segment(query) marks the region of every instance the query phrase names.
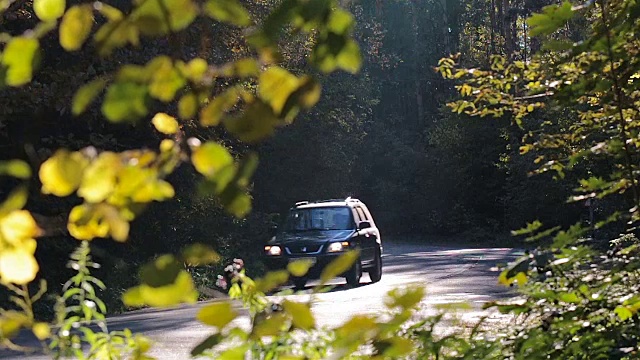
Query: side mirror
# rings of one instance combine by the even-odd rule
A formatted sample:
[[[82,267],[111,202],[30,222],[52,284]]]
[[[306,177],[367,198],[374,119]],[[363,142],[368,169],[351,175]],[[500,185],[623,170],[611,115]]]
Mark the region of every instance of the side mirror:
[[[358,230],[362,230],[364,229],[371,228],[371,223],[367,221],[361,221],[358,226]]]

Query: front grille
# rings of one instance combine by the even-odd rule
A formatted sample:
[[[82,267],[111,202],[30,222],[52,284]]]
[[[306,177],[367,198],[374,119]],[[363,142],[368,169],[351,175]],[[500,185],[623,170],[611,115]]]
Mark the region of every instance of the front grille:
[[[290,245],[286,246],[286,249],[288,253],[293,255],[310,254],[318,253],[322,249],[322,245],[311,244],[309,245]]]

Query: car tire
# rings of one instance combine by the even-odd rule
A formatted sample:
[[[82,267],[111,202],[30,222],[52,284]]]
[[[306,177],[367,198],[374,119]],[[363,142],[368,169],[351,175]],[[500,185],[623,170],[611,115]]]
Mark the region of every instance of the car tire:
[[[292,279],[295,288],[299,290],[304,290],[306,286],[307,280],[307,278],[303,277],[296,277]]]
[[[345,277],[348,285],[352,287],[356,287],[359,285],[361,276],[362,274],[362,268],[361,264],[360,259],[356,259],[356,261],[349,271],[347,272]]]
[[[376,250],[376,254],[373,267],[368,271],[368,273],[372,283],[375,283],[380,281],[381,280],[382,272],[382,263],[381,254],[379,250]]]

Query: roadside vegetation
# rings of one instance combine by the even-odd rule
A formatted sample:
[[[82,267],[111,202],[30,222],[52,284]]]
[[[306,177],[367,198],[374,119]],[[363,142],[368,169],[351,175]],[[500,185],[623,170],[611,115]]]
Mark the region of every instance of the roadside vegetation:
[[[237,315],[228,302],[216,302],[200,310],[196,319],[211,327],[211,336],[192,350],[192,355],[234,360],[247,354],[256,359],[395,358],[428,359],[634,359],[639,357],[638,241],[636,228],[640,215],[640,136],[640,5],[633,0],[604,0],[582,3],[505,0],[346,2],[332,0],[236,1],[153,0],[100,2],[31,0],[3,2],[0,18],[1,65],[0,130],[0,303],[0,345],[19,351],[44,351],[54,357],[147,359],[152,343],[141,334],[107,329],[107,314],[145,306],[161,307],[198,301],[200,286],[211,287],[229,259],[243,258],[245,267],[230,280],[229,296],[244,303],[251,315],[251,331],[233,327]],[[333,329],[317,329],[310,302],[290,301],[272,307],[265,295],[308,269],[308,262],[291,263],[287,270],[265,274],[257,256],[279,214],[297,200],[326,198],[350,194],[366,200],[384,234],[462,236],[479,244],[509,233],[538,247],[504,270],[496,281],[518,288],[522,296],[515,302],[485,304],[520,318],[515,327],[487,330],[482,325],[443,337],[433,330],[443,316],[421,318],[416,315],[425,290],[418,288],[397,289],[388,294],[388,318],[358,315]],[[349,251],[323,272],[323,283],[348,269],[358,254]],[[26,349],[11,341],[22,331],[31,331],[42,343],[42,349]]]

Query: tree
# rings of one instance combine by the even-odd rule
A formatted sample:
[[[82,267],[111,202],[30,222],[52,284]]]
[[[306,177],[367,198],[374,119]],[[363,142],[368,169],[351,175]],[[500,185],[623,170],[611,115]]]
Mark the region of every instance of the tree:
[[[0,164],[0,173],[11,187],[0,209],[0,282],[15,293],[14,301],[21,311],[2,311],[2,339],[7,345],[20,328],[31,328],[40,339],[51,338],[56,349],[74,351],[71,344],[79,340],[64,330],[104,317],[105,307],[93,290],[105,285],[88,273],[93,264],[87,242],[97,238],[111,238],[118,242],[128,241],[132,223],[150,204],[173,198],[176,191],[169,179],[179,169],[191,164],[199,175],[200,192],[214,196],[227,212],[242,219],[251,209],[251,177],[257,165],[257,155],[245,149],[240,159],[229,150],[232,144],[259,142],[279,128],[291,123],[299,112],[313,107],[320,97],[320,85],[312,75],[296,75],[277,64],[283,60],[295,60],[289,49],[278,47],[285,26],[300,40],[309,42],[310,64],[323,74],[340,69],[356,73],[361,61],[357,43],[350,36],[354,18],[331,1],[287,1],[269,9],[251,8],[259,21],[242,4],[234,0],[210,1],[201,4],[188,0],[148,0],[129,4],[73,3],[67,8],[65,1],[39,0],[32,3],[12,2],[3,14],[2,84],[11,96],[4,98],[13,116],[0,119],[2,137],[8,138],[8,156],[26,158],[30,161],[8,159]],[[192,245],[178,256],[163,255],[141,269],[142,284],[125,292],[123,300],[128,305],[162,305],[195,301],[197,295],[190,275],[183,269],[182,262],[195,265],[218,260],[218,255],[206,246]],[[64,288],[55,317],[61,330],[52,336],[45,324],[36,321],[32,305],[47,290],[44,281],[32,297],[29,285],[41,270],[35,257],[37,237],[67,233],[82,243],[72,257],[77,274]],[[224,47],[241,54],[217,61],[196,56],[197,44],[182,45],[189,34],[202,33],[203,47],[208,43],[207,29],[218,26],[237,35],[226,37]],[[62,118],[90,113],[94,116],[81,126],[72,126],[74,135],[44,147],[37,131],[59,126],[41,118],[53,113]],[[34,218],[56,222],[58,213],[35,217],[27,208],[44,208],[52,204],[69,212],[65,230],[46,228]],[[36,93],[48,111],[37,115],[41,120],[35,128],[23,127],[28,113],[16,105],[26,103]],[[229,133],[236,139],[225,144],[219,140],[219,133]],[[133,48],[149,44],[150,51],[133,55]],[[73,59],[80,59],[70,71],[59,66]],[[72,90],[72,105],[57,102]],[[42,80],[63,90],[41,90]],[[98,112],[110,122],[106,125],[96,120]],[[75,79],[62,88],[62,79]],[[234,26],[248,33],[242,38]],[[143,344],[135,342],[141,357]],[[94,342],[96,338],[88,335],[83,340]],[[112,136],[128,133],[124,140]],[[111,334],[128,339],[130,334]],[[13,137],[23,129],[23,137]],[[108,351],[104,344],[97,351]],[[41,203],[39,193],[46,195]]]

